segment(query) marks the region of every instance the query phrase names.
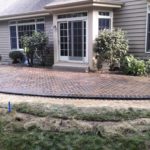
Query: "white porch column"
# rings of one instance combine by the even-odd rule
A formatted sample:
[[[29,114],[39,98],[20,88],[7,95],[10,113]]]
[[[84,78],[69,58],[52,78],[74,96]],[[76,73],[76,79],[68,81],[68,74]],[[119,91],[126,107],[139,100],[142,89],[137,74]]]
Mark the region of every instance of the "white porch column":
[[[59,46],[58,41],[58,32],[57,19],[57,15],[53,14],[53,32],[54,46],[54,64],[58,62]]]
[[[98,35],[98,11],[94,10],[90,10],[88,14],[88,46],[89,62],[89,66],[92,70],[93,68],[93,58],[94,54],[93,47],[94,49],[93,44],[94,46],[95,39]]]

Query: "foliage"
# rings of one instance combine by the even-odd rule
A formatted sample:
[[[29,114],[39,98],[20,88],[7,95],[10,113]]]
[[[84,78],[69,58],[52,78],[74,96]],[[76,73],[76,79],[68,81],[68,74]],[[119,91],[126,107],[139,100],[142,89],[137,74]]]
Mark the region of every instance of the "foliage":
[[[113,68],[114,61],[115,63],[117,62],[119,63],[122,58],[127,54],[128,48],[128,42],[125,36],[125,32],[124,32],[120,29],[119,29],[111,31],[109,30],[107,30],[101,31],[98,37],[99,38],[96,38],[94,47],[94,51],[98,54],[100,59],[102,59],[102,61],[108,61]]]
[[[135,56],[129,55],[131,56],[127,56],[123,59],[122,64],[122,69],[125,74],[132,75],[136,75],[134,76],[139,75],[145,75],[147,70],[146,68],[146,64],[145,64],[144,60],[139,60],[134,57]]]
[[[30,114],[41,117],[46,117],[48,116],[53,118],[72,119],[91,121],[114,121],[131,120],[139,118],[137,117],[144,118],[149,118],[150,116],[150,111],[144,110],[134,109],[128,108],[130,109],[120,109],[102,108],[78,108],[70,106],[62,106],[56,105],[46,108],[40,104],[35,106],[35,105],[33,106],[29,104],[25,103],[21,103],[14,106],[17,111],[17,112]]]
[[[48,43],[48,37],[44,34],[46,33],[40,32],[36,32],[31,36],[26,36],[22,37],[22,41],[25,52],[26,53],[29,65],[32,66],[33,64],[33,58],[34,54],[38,54],[36,56],[39,58],[42,64],[44,63],[44,54],[46,47]]]
[[[146,70],[149,75],[150,73],[150,60],[149,60],[145,62],[146,66]]]
[[[24,131],[18,132],[12,131],[8,132],[4,130],[0,135],[0,144],[1,150],[16,150],[16,148],[19,150],[48,150],[52,149],[59,150],[81,150],[79,149],[86,150],[106,150],[104,149],[111,150],[121,150],[119,149],[126,150],[146,150],[147,145],[149,144],[145,142],[150,140],[150,132],[144,133],[142,134],[144,135],[137,134],[134,136],[123,136],[119,135],[113,136],[104,136],[102,137],[98,134],[87,134],[67,133],[60,133],[43,131],[36,129],[34,129],[30,131]]]
[[[9,53],[9,57],[13,60],[13,64],[17,63],[24,62],[25,58],[24,54],[22,53],[24,52],[18,51],[12,51]]]
[[[130,109],[118,110],[113,111],[109,108],[78,108],[69,106],[65,106],[65,109],[61,106],[53,108],[47,106],[46,104],[46,108],[42,109],[43,105],[40,106],[41,110],[38,109],[34,104],[32,107],[36,112],[38,116],[43,109],[45,112],[54,110],[58,114],[61,121],[57,122],[56,118],[48,117],[43,118],[36,116],[28,115],[24,113],[23,114],[15,112],[8,114],[7,111],[0,111],[0,149],[3,150],[48,150],[52,149],[61,150],[114,150],[148,150],[150,145],[150,132],[149,123],[150,112],[148,109],[146,110],[139,109],[139,110],[131,108]],[[57,130],[53,131],[49,129],[41,129],[48,124],[58,124],[64,128],[67,127],[63,124],[63,116],[65,112],[66,117],[72,118],[71,121],[75,121],[74,117],[74,113],[77,113],[86,117],[89,121],[81,121],[82,127],[83,129],[88,123],[93,126],[91,131],[85,133],[81,132],[72,131],[68,131],[63,130],[62,132]],[[106,122],[92,122],[92,120],[96,120],[95,116],[97,117],[102,115],[102,113],[105,114]],[[27,121],[35,123],[40,124],[42,128],[38,126],[33,126],[29,128],[25,128],[25,124],[29,122]],[[27,110],[27,104],[18,105],[18,110],[22,111],[21,106],[24,110]],[[119,117],[120,122],[112,122],[116,116],[120,116]],[[92,119],[88,118],[88,113],[91,113]],[[16,120],[16,116],[22,118],[22,120]],[[75,125],[73,123],[71,127],[69,124],[68,128],[74,127]],[[121,121],[125,118],[130,121]],[[64,120],[68,122],[70,119],[66,118]],[[129,119],[137,119],[132,121]],[[31,114],[35,113],[32,110]],[[102,109],[100,113],[98,110]],[[51,111],[49,115],[53,114]],[[139,118],[146,118],[144,120]],[[94,115],[92,116],[92,112]],[[145,114],[149,114],[149,116]],[[78,118],[81,119],[82,117]],[[31,105],[30,108],[31,111]]]

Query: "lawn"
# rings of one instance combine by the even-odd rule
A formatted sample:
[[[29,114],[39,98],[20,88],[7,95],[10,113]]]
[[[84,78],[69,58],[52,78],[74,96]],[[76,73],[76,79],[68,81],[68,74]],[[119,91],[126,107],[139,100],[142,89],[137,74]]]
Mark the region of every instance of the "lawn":
[[[12,113],[8,113],[6,108],[0,108],[0,150],[121,150],[150,150],[150,110],[146,109],[137,109],[133,108],[125,109],[115,109],[106,107],[104,108],[89,108],[69,106],[52,105],[32,104],[23,103],[14,105]]]

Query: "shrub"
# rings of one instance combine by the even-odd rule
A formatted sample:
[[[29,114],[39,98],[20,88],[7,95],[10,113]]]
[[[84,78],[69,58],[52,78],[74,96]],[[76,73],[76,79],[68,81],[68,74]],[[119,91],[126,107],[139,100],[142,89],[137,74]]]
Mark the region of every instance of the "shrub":
[[[149,75],[150,73],[150,60],[149,60],[145,62],[146,66],[146,70]]]
[[[36,32],[31,36],[26,36],[22,37],[22,41],[25,52],[28,60],[28,63],[31,67],[33,64],[33,58],[34,54],[36,54],[35,56],[40,60],[41,64],[44,64],[44,58],[45,58],[44,56],[47,44],[48,44],[48,38],[45,34],[45,33]]]
[[[133,57],[135,56],[129,55],[131,56],[127,56],[123,59],[122,64],[122,69],[125,74],[132,75],[145,75],[147,71],[145,62],[143,61],[145,60],[139,60],[135,58]]]
[[[25,58],[24,54],[20,51],[13,51],[9,53],[9,57],[14,61],[12,62],[13,64],[18,63],[24,62]]]
[[[99,56],[99,57],[102,61],[100,62],[107,61],[108,61],[110,65],[111,69],[113,69],[115,63],[120,63],[120,60],[127,54],[128,48],[128,42],[125,36],[125,32],[124,32],[120,29],[117,30],[112,30],[114,31],[107,30],[101,31],[98,37],[95,41],[94,50]]]

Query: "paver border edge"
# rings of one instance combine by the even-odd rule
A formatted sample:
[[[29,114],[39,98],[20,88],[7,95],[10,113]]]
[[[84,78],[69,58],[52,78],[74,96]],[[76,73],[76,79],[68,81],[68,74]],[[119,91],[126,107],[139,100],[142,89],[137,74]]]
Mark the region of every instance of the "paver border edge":
[[[141,100],[150,100],[150,95],[148,96],[111,96],[113,95],[109,96],[102,96],[104,95],[100,96],[80,96],[70,95],[66,96],[60,95],[62,96],[52,95],[47,95],[33,94],[17,93],[10,92],[6,92],[0,91],[0,94],[12,95],[21,96],[34,97],[49,98],[64,99],[72,99],[77,100],[75,99],[88,100],[136,100],[134,101]]]

